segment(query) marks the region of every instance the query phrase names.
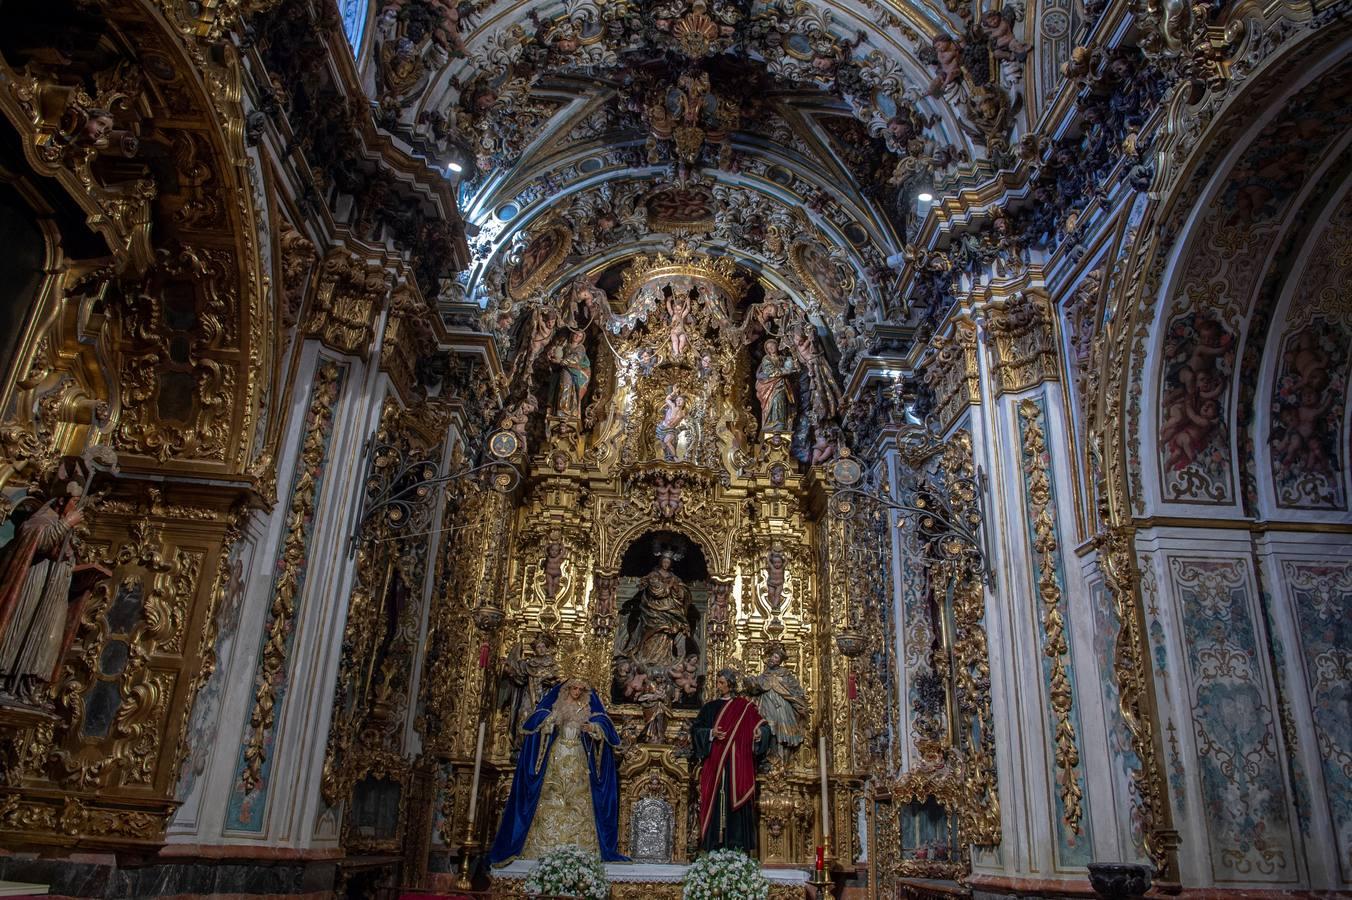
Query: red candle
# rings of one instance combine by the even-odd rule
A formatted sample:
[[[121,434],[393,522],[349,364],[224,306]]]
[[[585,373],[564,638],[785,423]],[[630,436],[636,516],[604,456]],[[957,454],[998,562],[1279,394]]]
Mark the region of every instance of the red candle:
[[[488,667],[490,650],[489,643],[485,641],[481,645],[479,655],[479,667],[482,669]]]
[[[847,696],[849,700],[853,700],[857,698],[857,677],[855,673],[850,673],[847,682]]]
[[[816,848],[816,870],[820,872],[824,870],[824,847],[819,844]]]

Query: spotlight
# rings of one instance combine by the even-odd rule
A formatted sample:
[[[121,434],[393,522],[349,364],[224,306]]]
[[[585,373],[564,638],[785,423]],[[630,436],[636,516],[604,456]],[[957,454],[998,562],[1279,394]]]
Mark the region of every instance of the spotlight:
[[[449,162],[447,165],[447,174],[458,174],[462,172],[463,168],[461,164],[457,162]]]
[[[923,192],[918,194],[918,200],[922,203],[928,203],[933,201],[933,195],[928,192]]]

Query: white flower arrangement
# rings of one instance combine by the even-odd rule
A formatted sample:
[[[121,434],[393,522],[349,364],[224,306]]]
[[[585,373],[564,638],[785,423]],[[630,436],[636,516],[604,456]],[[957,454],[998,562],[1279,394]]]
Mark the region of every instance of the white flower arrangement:
[[[758,863],[743,852],[735,850],[717,850],[700,856],[689,868],[683,881],[683,900],[768,900],[770,887]]]
[[[598,856],[573,845],[565,845],[545,854],[523,884],[523,890],[528,895],[544,895],[581,898],[581,900],[608,900],[610,889],[603,862]]]

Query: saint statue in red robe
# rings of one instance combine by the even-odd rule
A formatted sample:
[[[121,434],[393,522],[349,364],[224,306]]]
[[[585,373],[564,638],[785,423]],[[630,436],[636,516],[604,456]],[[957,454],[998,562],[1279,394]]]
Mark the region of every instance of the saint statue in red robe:
[[[693,757],[701,762],[699,820],[701,850],[732,848],[754,855],[757,845],[756,780],[757,763],[769,749],[773,739],[771,730],[753,703],[745,697],[735,696],[737,673],[727,669],[718,674],[716,682],[718,697],[704,704],[691,729]]]

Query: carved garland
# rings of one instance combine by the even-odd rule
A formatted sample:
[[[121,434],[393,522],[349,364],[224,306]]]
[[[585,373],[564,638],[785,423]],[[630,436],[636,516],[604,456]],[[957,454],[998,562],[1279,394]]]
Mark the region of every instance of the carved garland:
[[[1068,670],[1069,648],[1065,633],[1065,621],[1061,608],[1062,594],[1057,567],[1058,540],[1052,505],[1052,489],[1047,466],[1047,449],[1042,424],[1042,410],[1034,400],[1026,399],[1019,404],[1024,469],[1028,478],[1026,490],[1030,506],[1038,575],[1038,591],[1042,601],[1042,619],[1044,634],[1043,654],[1051,660],[1050,683],[1050,701],[1055,720],[1055,761],[1060,774],[1058,779],[1065,823],[1075,833],[1080,833],[1083,810],[1083,796],[1076,770],[1080,762],[1076,731],[1072,715],[1073,693]]]
[[[960,827],[967,841],[980,846],[996,846],[1002,841],[994,740],[988,643],[984,625],[984,591],[980,576],[969,563],[954,573],[953,608],[955,637],[952,648],[955,673],[955,717],[961,721],[958,743],[965,756],[962,775],[965,802],[959,809]],[[969,520],[976,516],[975,469],[971,434],[964,429],[954,434],[943,450],[940,465],[954,512]]]
[[[287,515],[286,535],[278,560],[273,595],[257,677],[257,696],[249,720],[249,733],[243,753],[244,766],[239,779],[246,791],[255,791],[262,785],[270,735],[276,722],[277,707],[281,700],[279,688],[286,665],[298,602],[305,577],[313,517],[337,402],[346,368],[326,360],[319,367],[307,417],[309,423],[293,482],[292,500]]]
[[[227,525],[220,549],[208,608],[204,616],[205,628],[198,642],[198,656],[202,661],[199,669],[190,680],[182,706],[179,729],[180,738],[176,750],[172,771],[178,772],[189,751],[189,724],[198,695],[214,674],[219,661],[216,644],[220,625],[218,614],[221,602],[229,588],[232,553],[250,514],[248,510],[240,508]]]
[[[1140,761],[1140,768],[1131,774],[1134,789],[1130,794],[1133,821],[1141,822],[1143,845],[1157,871],[1167,871],[1177,845],[1177,833],[1160,826],[1167,811],[1152,718],[1149,702],[1148,664],[1138,617],[1140,606],[1136,593],[1140,582],[1133,560],[1134,534],[1130,528],[1115,528],[1100,534],[1095,541],[1099,551],[1099,560],[1120,627],[1113,663],[1114,672],[1119,689],[1119,709],[1131,736],[1132,749]]]

